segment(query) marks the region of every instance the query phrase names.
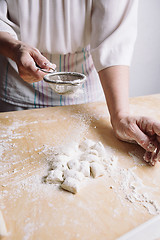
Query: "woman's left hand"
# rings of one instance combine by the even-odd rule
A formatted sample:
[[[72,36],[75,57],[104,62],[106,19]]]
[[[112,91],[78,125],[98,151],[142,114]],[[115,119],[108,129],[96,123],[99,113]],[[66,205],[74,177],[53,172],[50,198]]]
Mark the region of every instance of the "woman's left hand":
[[[150,164],[152,166],[154,166],[157,161],[160,161],[160,123],[150,118],[146,117],[138,117],[130,116],[126,114],[124,114],[116,118],[119,120],[113,120],[112,123],[115,134],[120,140],[130,142],[134,142],[138,143],[141,147],[145,149],[146,151],[144,155],[144,160]]]

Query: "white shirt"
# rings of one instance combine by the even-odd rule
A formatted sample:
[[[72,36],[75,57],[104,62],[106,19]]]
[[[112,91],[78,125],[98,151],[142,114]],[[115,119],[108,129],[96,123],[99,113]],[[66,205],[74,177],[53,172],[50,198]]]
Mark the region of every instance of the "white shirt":
[[[0,72],[2,80],[0,84],[0,98],[8,102],[24,106],[32,106],[37,101],[37,107],[60,105],[73,104],[98,100],[101,95],[103,95],[102,90],[96,70],[99,71],[107,67],[117,65],[130,65],[137,31],[137,14],[138,0],[22,0],[0,0],[0,31],[6,31],[16,38],[29,44],[37,48],[52,62],[57,64],[57,71],[78,71],[87,74],[87,81],[83,88],[83,95],[75,101],[72,97],[68,97],[60,96],[51,91],[47,85],[42,81],[38,83],[30,84],[26,83],[18,76],[15,64],[10,60],[0,57]],[[41,95],[39,101],[34,98]]]

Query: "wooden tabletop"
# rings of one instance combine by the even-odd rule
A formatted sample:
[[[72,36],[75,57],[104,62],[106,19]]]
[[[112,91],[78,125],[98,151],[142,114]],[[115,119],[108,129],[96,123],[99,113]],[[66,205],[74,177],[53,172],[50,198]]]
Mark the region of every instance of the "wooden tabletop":
[[[160,213],[160,165],[158,162],[155,167],[151,167],[143,162],[143,149],[137,145],[122,142],[115,138],[109,120],[107,108],[105,103],[91,103],[89,104],[30,110],[6,113],[0,113],[0,207],[8,229],[8,236],[3,239],[12,240],[54,240],[70,240],[81,239],[85,240],[98,239],[115,239],[130,230]],[[106,175],[97,179],[89,179],[83,188],[75,195],[61,190],[57,187],[51,184],[46,184],[42,181],[48,170],[48,164],[47,160],[54,152],[54,147],[61,145],[72,144],[76,142],[81,142],[85,137],[97,141],[101,141],[105,147],[108,154],[108,159],[106,159]],[[132,114],[150,116],[160,121],[160,95],[154,95],[130,99],[131,110]]]

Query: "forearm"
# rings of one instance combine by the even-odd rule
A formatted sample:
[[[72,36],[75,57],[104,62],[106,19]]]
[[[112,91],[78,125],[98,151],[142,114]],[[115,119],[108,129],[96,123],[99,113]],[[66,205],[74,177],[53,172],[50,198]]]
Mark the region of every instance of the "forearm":
[[[15,49],[18,45],[21,42],[15,39],[7,32],[0,32],[0,54],[6,57],[8,57],[12,59],[13,60],[15,60]]]
[[[111,121],[113,125],[113,122],[121,118],[121,116],[129,113],[129,95],[128,91],[129,71],[129,67],[127,66],[114,66],[101,70],[99,73],[100,78],[101,82],[103,88],[107,103],[111,118]]]

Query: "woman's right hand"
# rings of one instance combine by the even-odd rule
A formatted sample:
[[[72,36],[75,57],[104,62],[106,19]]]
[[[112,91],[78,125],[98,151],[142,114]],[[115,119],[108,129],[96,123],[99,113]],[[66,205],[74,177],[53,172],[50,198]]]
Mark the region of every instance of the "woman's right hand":
[[[48,70],[51,68],[56,68],[56,65],[55,65],[51,63],[41,54],[39,50],[35,48],[30,46],[27,44],[12,37],[9,33],[5,32],[0,32],[0,54],[11,59],[16,62],[18,69],[20,77],[25,81],[29,83],[37,82],[38,81],[42,80],[45,74],[45,73],[39,70],[36,66],[37,65],[41,68]]]
[[[43,79],[44,75],[46,75],[47,74],[39,70],[36,66],[37,65],[41,68],[48,70],[50,70],[50,68],[56,68],[56,65],[55,65],[51,63],[41,54],[39,50],[28,45],[22,42],[17,42],[19,43],[15,45],[14,50],[14,59],[12,59],[16,62],[18,69],[20,77],[25,81],[29,83],[37,82]]]

